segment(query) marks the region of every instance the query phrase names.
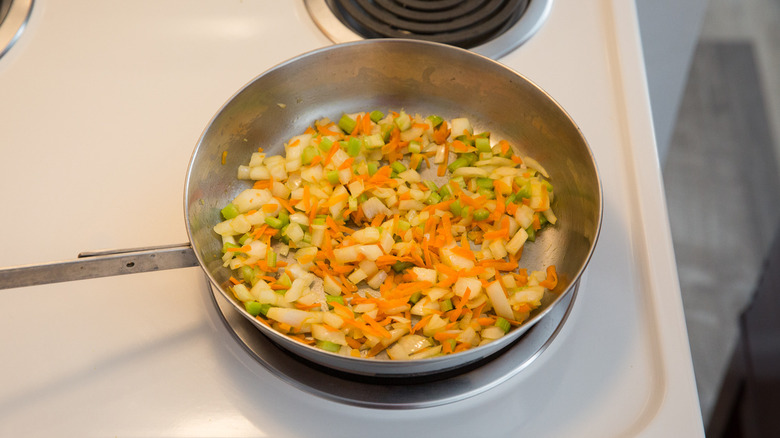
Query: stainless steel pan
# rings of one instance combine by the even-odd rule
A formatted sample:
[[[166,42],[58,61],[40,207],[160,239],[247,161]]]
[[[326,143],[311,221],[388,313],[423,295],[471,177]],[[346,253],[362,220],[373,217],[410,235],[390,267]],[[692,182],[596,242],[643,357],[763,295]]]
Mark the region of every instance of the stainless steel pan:
[[[154,258],[173,257],[176,262],[152,263],[148,270],[194,265],[196,259],[216,287],[269,338],[292,353],[323,366],[355,374],[374,376],[409,376],[435,374],[472,364],[511,345],[576,287],[596,245],[602,217],[601,183],[591,151],[577,125],[549,95],[524,77],[497,62],[465,50],[434,43],[395,39],[362,41],[327,47],[296,57],[256,77],[226,102],[206,127],[194,151],[185,182],[185,218],[191,246],[164,249],[165,255],[150,251]],[[478,131],[490,131],[494,139],[506,139],[523,154],[536,158],[547,170],[555,187],[554,209],[560,220],[525,247],[521,265],[533,270],[556,264],[560,283],[527,322],[491,344],[457,354],[417,361],[397,361],[343,357],[299,343],[265,326],[246,313],[228,289],[230,273],[221,263],[221,241],[211,228],[221,220],[220,209],[251,183],[236,179],[236,170],[261,145],[268,154],[283,154],[283,143],[322,116],[337,120],[342,113],[372,110],[404,109],[412,113],[437,114],[445,118],[468,117]],[[115,261],[115,269],[105,275],[138,271],[132,253],[95,256]],[[5,278],[36,277],[38,266],[0,270],[0,288]],[[44,269],[64,269],[61,264],[50,264]],[[12,281],[11,287],[26,284]]]

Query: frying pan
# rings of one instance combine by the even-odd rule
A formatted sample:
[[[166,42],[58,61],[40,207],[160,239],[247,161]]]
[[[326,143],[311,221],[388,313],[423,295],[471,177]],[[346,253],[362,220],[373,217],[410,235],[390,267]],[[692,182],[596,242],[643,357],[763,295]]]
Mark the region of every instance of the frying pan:
[[[184,207],[189,244],[177,247],[143,249],[140,259],[135,251],[122,251],[118,254],[85,254],[77,261],[0,269],[0,287],[15,287],[40,282],[40,270],[59,270],[58,279],[63,280],[96,276],[200,265],[214,286],[268,338],[293,354],[326,368],[364,376],[393,377],[430,376],[455,370],[497,354],[518,340],[577,286],[597,243],[602,217],[602,189],[595,161],[584,136],[566,112],[544,91],[524,77],[501,64],[469,51],[437,43],[398,39],[377,39],[336,45],[309,52],[285,62],[256,77],[236,93],[218,111],[205,128],[193,153],[185,180]],[[337,121],[341,114],[375,110],[404,110],[410,113],[437,114],[446,119],[468,117],[476,132],[489,131],[493,140],[507,139],[519,155],[533,157],[548,171],[555,189],[554,209],[559,221],[538,235],[536,241],[525,245],[520,266],[539,271],[550,265],[556,265],[559,281],[525,323],[492,343],[456,354],[413,361],[399,361],[345,357],[305,345],[269,328],[247,313],[228,288],[231,273],[221,262],[222,241],[211,229],[221,220],[220,209],[252,183],[236,179],[236,171],[260,145],[268,155],[284,154],[283,143],[323,116]]]

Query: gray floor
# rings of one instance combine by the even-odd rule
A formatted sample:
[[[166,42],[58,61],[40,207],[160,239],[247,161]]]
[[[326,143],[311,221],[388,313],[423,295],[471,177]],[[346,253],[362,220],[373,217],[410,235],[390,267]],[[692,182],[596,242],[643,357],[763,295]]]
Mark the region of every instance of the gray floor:
[[[780,105],[773,90],[780,90],[780,42],[774,26],[761,27],[767,17],[752,22],[748,19],[757,14],[773,14],[780,19],[780,1],[774,0],[712,0],[693,61],[664,168],[664,180],[685,312],[703,417],[708,421],[738,334],[737,318],[749,301],[757,283],[765,253],[780,224],[780,182],[778,178],[778,143],[774,141]]]

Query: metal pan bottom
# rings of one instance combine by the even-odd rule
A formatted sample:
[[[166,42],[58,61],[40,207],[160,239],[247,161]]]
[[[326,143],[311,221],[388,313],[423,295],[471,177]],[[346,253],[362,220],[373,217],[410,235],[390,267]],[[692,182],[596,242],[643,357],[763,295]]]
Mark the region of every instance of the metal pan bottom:
[[[376,378],[337,372],[312,363],[291,354],[271,341],[233,307],[221,293],[210,286],[210,298],[213,303],[217,320],[248,354],[251,358],[277,377],[300,390],[332,401],[360,407],[382,409],[413,409],[437,406],[456,402],[484,392],[509,379],[529,366],[552,342],[560,331],[572,309],[579,287],[579,282],[551,311],[512,345],[483,363],[443,375],[428,376],[424,379],[406,378]]]

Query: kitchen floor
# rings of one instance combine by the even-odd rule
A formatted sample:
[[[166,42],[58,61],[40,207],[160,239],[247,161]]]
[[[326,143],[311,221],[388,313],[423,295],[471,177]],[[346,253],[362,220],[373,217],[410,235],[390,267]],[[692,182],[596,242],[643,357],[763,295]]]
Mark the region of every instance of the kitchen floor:
[[[708,423],[737,338],[739,315],[750,301],[759,277],[766,252],[780,224],[780,181],[778,177],[780,140],[780,25],[780,0],[710,0],[663,171],[676,258],[703,418]]]

